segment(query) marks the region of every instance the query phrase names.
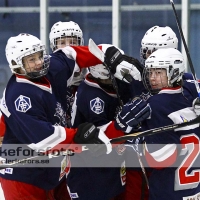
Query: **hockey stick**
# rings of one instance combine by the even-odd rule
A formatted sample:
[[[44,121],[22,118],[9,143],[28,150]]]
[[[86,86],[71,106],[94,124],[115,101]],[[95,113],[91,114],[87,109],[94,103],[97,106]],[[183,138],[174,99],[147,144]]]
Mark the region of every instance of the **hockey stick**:
[[[189,126],[191,125],[200,123],[200,116],[197,116],[196,118],[187,122],[185,122],[178,124],[174,124],[165,126],[152,129],[140,132],[138,132],[134,133],[119,137],[111,139],[110,142],[113,143],[126,140],[130,139],[134,139],[134,138],[147,136],[155,134],[160,133],[167,131],[173,130],[179,128],[186,127],[184,126]]]
[[[173,0],[170,0],[173,10],[175,16],[178,29],[183,43],[185,50],[188,60],[189,64],[193,77],[195,81],[195,85],[199,96],[200,97],[200,89],[199,84],[198,84],[196,75],[195,70],[193,66],[193,65],[189,51],[189,50],[186,43],[183,33],[180,23],[175,7]],[[200,98],[198,104],[199,103],[200,105]]]
[[[133,139],[138,137],[142,137],[159,133],[176,129],[191,125],[200,123],[200,116],[199,116],[194,119],[187,122],[182,123],[178,124],[169,125],[152,129],[141,132],[138,132],[123,136],[111,139],[110,141],[111,143],[115,143],[120,141],[124,141],[129,139]],[[15,167],[20,165],[24,165],[26,163],[30,160],[36,160],[44,158],[43,156],[37,155],[39,156],[35,156],[19,160],[13,161],[14,162],[5,163],[1,161],[0,162],[0,169],[4,169],[10,167]],[[48,154],[49,158],[50,159],[55,156],[57,157],[57,155],[50,154],[49,156]],[[62,155],[68,155],[69,151],[67,150],[68,151],[64,151]],[[82,151],[88,150],[84,145],[82,148]]]
[[[93,40],[90,37],[88,47],[90,52],[101,61],[102,61],[102,62],[108,71],[110,75],[112,83],[113,86],[117,95],[117,97],[119,101],[120,106],[123,106],[123,103],[120,97],[117,84],[114,76],[111,72],[110,69],[105,62],[105,56],[104,52],[100,50]]]

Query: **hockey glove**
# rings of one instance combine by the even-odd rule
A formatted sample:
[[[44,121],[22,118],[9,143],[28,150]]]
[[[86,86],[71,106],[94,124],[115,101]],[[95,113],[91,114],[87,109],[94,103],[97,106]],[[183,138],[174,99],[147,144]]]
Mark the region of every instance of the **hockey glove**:
[[[194,98],[193,105],[194,111],[198,117],[200,114],[200,99],[198,96],[195,100]]]
[[[115,123],[114,124],[116,129],[121,130],[126,133],[130,133],[133,129],[137,129],[141,122],[146,119],[150,117],[151,111],[149,104],[148,104],[143,100],[139,98],[135,98],[137,99],[134,99],[123,106],[121,111],[117,114]]]
[[[86,145],[91,152],[96,156],[103,154],[109,154],[112,150],[112,146],[109,139],[104,133],[101,129],[96,128],[92,123],[85,122],[85,123],[79,125],[78,128],[77,133],[76,133],[74,138],[74,142],[78,144],[82,144]]]
[[[113,73],[115,77],[125,82],[130,83],[132,80],[133,77],[136,81],[137,80],[141,81],[141,75],[140,71],[142,70],[141,66],[142,65],[138,65],[139,61],[137,63],[135,59],[127,56],[122,54],[119,49],[113,46],[109,47],[108,47],[105,52],[105,64],[109,67],[111,72]],[[139,68],[137,67],[139,66]],[[135,63],[134,61],[135,60]]]

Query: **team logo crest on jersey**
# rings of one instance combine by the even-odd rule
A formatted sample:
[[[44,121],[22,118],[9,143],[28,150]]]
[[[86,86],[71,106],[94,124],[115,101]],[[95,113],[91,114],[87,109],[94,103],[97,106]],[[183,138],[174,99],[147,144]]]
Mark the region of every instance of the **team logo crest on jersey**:
[[[22,95],[21,95],[15,100],[14,104],[15,102],[15,107],[17,111],[22,112],[26,113],[24,112],[26,112],[32,107],[30,98]]]
[[[57,106],[56,109],[56,113],[53,115],[59,118],[59,123],[56,125],[62,125],[66,126],[67,125],[66,118],[66,113],[63,109],[60,103],[58,101],[56,105]]]
[[[103,100],[102,100],[98,97],[90,101],[90,107],[93,112],[97,114],[99,114],[103,112],[104,110],[104,104],[105,104]]]

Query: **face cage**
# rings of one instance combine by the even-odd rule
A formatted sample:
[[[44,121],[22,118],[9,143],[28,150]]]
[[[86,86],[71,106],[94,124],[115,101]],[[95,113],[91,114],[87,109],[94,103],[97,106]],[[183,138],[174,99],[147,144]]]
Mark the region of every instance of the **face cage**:
[[[145,67],[142,75],[142,79],[144,87],[149,91],[152,95],[157,94],[161,91],[161,89],[165,88],[170,87],[169,80],[168,72],[167,71],[169,70],[165,68],[153,68]],[[167,73],[166,76],[167,76],[168,80],[167,85],[169,86],[162,86],[161,88],[153,89],[150,82],[150,70],[153,69],[157,70],[164,69],[165,69]],[[162,81],[162,77],[160,77],[161,83]]]
[[[41,46],[36,46],[34,47],[33,45],[33,49],[27,52],[16,59],[18,65],[22,67],[21,68],[24,72],[24,74],[22,74],[15,72],[17,74],[21,75],[25,75],[29,77],[30,79],[34,79],[39,78],[45,76],[48,72],[50,61],[50,57],[51,56],[47,55],[46,50],[44,45],[39,45]],[[22,57],[23,58],[27,56],[29,56],[35,53],[37,53],[38,52],[42,52],[43,54],[43,67],[40,71],[34,72],[27,72],[23,65],[22,61]]]
[[[48,55],[43,55],[43,61],[44,59],[43,67],[40,71],[34,72],[30,72],[25,74],[31,79],[36,79],[44,76],[48,73],[50,61],[50,56]]]
[[[148,49],[148,47],[141,47],[140,50],[140,58],[141,64],[145,65],[145,62],[147,58],[146,54],[147,55],[148,54],[146,53],[151,54],[158,49],[154,48],[152,49]]]
[[[57,48],[58,50],[57,45],[57,40],[60,39],[67,39],[67,38],[71,39],[71,40],[70,44],[64,46],[82,46],[84,45],[84,41],[83,38],[76,35],[73,36],[62,36],[55,39],[53,39],[51,46],[51,47],[53,50],[54,52]]]

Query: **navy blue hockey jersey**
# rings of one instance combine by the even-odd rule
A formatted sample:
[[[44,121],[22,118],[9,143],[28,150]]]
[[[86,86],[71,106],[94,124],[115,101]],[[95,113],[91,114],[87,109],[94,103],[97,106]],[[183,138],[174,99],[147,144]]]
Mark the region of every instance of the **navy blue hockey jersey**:
[[[96,158],[88,151],[86,151],[78,155],[71,157],[72,167],[69,174],[67,178],[69,188],[71,193],[75,193],[82,199],[94,199],[98,200],[104,199],[108,199],[112,198],[118,194],[121,193],[124,188],[125,182],[125,171],[124,158],[123,153],[125,149],[124,146],[120,146],[115,147],[112,152],[108,155],[103,155]],[[79,86],[73,106],[72,119],[73,119],[72,124],[76,128],[79,124],[87,121],[92,123],[99,127],[107,124],[114,119],[119,102],[115,93],[109,92],[102,88],[98,83],[91,79],[87,77]],[[85,192],[85,187],[90,188],[91,193]],[[77,162],[79,164],[80,168],[73,168],[73,166],[77,166]]]
[[[67,144],[71,143],[73,138],[68,131],[68,136],[64,127],[66,124],[66,116],[60,103],[56,98],[52,87],[48,80],[44,77],[42,78],[43,82],[33,82],[23,77],[13,75],[9,81],[4,94],[1,104],[1,108],[6,124],[6,131],[2,147],[2,157],[20,159],[25,158],[22,150],[17,155],[15,154],[9,157],[4,152],[5,150],[9,150],[12,144],[23,146],[26,151],[30,150],[44,152],[49,148],[51,149],[63,142]],[[13,168],[12,171],[4,170],[1,176],[7,179],[25,182],[48,190],[54,188],[65,175],[65,169],[68,165],[68,159],[62,156],[56,158],[52,158],[52,164],[56,164],[57,167],[37,168],[37,164],[32,167]],[[57,163],[61,163],[58,167]],[[32,155],[28,155],[29,158]]]
[[[60,101],[65,111],[69,110],[69,103],[67,100],[69,96],[71,96],[69,87],[67,86],[70,86],[70,83],[73,77],[75,62],[72,60],[67,58],[65,54],[60,50],[52,54],[51,54],[49,71],[47,75],[51,81],[51,84],[55,91],[56,98]]]
[[[150,200],[155,200],[159,199],[166,200],[180,200],[197,199],[200,195],[200,158],[199,154],[200,146],[200,132],[199,123],[191,126],[187,126],[173,131],[169,131],[145,137],[146,144],[145,147],[146,152],[145,154],[148,164],[155,169],[153,169],[149,180],[150,190]],[[152,109],[151,119],[147,119],[142,125],[143,131],[162,126],[170,125],[174,123],[182,123],[189,120],[194,119],[196,115],[192,107],[192,101],[197,95],[194,84],[191,82],[184,81],[184,88],[168,89],[164,89],[159,92],[159,94],[153,96],[148,99],[148,101]]]

